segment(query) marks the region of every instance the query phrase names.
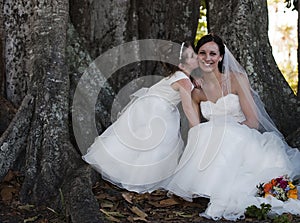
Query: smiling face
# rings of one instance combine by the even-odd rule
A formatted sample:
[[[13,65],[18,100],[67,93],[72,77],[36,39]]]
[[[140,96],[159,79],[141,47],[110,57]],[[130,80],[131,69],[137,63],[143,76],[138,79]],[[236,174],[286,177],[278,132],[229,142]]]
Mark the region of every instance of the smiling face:
[[[206,43],[199,48],[198,54],[199,64],[201,68],[204,72],[213,72],[218,71],[218,63],[222,60],[222,56],[220,55],[220,51],[218,46],[215,42],[211,41]]]

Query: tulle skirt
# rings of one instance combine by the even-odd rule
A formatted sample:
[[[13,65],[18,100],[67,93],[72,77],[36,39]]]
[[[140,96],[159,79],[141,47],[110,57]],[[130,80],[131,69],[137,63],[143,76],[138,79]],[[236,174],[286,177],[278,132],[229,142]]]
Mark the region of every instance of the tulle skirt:
[[[210,198],[209,204],[203,216],[216,220],[223,218],[230,220],[236,220],[244,217],[244,213],[246,208],[251,205],[255,205],[259,208],[261,203],[271,203],[273,211],[278,214],[289,212],[295,214],[300,214],[300,201],[291,199],[285,202],[280,201],[272,197],[262,198],[255,196],[257,191],[256,185],[269,181],[274,178],[287,174],[292,177],[296,175],[300,164],[295,165],[286,151],[286,143],[273,133],[261,133],[244,125],[239,124],[227,117],[224,118],[217,118],[206,123],[200,124],[190,129],[188,137],[188,142],[179,164],[171,181],[166,187],[167,190],[190,201],[195,197],[205,197]],[[293,151],[298,153],[299,159],[299,151]]]
[[[113,183],[122,188],[140,193],[151,192],[164,186],[174,171],[177,165],[183,150],[184,144],[180,134],[180,115],[176,106],[164,99],[156,96],[147,95],[139,98],[130,103],[130,104],[119,118],[102,134],[96,138],[86,154],[82,158],[101,174],[103,178]]]

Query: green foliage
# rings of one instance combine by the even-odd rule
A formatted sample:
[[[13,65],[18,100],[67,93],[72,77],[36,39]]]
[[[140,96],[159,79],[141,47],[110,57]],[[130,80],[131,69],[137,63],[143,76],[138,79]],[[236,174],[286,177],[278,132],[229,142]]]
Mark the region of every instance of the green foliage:
[[[200,0],[200,13],[198,23],[197,31],[195,41],[195,45],[196,45],[198,41],[203,35],[207,34],[207,28],[206,11],[206,7],[205,0]]]
[[[272,222],[275,223],[290,223],[292,222],[292,218],[291,220],[292,216],[291,215],[283,214],[285,215],[276,216]]]
[[[259,220],[265,220],[269,219],[272,220],[272,223],[292,223],[293,217],[291,214],[285,214],[274,217],[268,215],[271,209],[271,205],[269,204],[262,203],[260,206],[262,207],[260,208],[259,208],[253,205],[246,208],[246,210],[245,215],[248,217],[255,218]]]
[[[269,204],[262,203],[260,206],[262,207],[260,208],[259,208],[253,205],[246,208],[246,210],[245,215],[249,217],[256,218],[259,220],[266,220],[268,218],[268,214],[271,209],[271,205]]]

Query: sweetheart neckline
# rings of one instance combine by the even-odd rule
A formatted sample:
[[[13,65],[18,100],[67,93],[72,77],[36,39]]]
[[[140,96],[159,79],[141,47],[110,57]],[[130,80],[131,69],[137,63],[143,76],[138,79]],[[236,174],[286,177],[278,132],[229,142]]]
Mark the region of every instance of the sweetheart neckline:
[[[200,102],[202,103],[206,103],[207,102],[208,103],[217,104],[219,100],[220,102],[221,99],[225,100],[223,99],[230,95],[232,95],[237,97],[239,96],[233,93],[228,93],[227,95],[223,96],[222,96],[215,101],[217,102],[208,101],[210,100]]]

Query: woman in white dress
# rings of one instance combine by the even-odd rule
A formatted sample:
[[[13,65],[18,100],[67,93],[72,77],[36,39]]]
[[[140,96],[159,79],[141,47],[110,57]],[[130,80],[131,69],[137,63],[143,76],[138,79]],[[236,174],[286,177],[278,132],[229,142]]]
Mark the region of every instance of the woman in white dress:
[[[180,132],[180,115],[176,105],[182,101],[183,110],[189,122],[190,126],[196,126],[199,122],[199,118],[192,104],[191,92],[194,87],[190,78],[190,72],[198,66],[197,55],[194,51],[192,44],[188,41],[179,44],[171,42],[160,48],[162,56],[166,61],[172,61],[173,64],[165,63],[164,65],[167,70],[167,76],[151,87],[147,89],[143,88],[132,95],[134,98],[126,107],[120,117],[96,139],[82,158],[101,174],[103,178],[122,188],[140,193],[151,192],[162,187],[174,170],[178,164],[178,160],[182,153],[184,145]]]
[[[272,212],[279,214],[286,212],[294,214],[300,214],[300,201],[292,199],[283,202],[271,196],[264,198],[256,196],[257,185],[286,174],[292,178],[300,174],[300,160],[299,151],[288,146],[265,111],[258,96],[251,88],[245,71],[238,63],[224,44],[221,38],[213,34],[208,34],[200,39],[197,45],[197,49],[200,68],[194,77],[199,83],[201,87],[193,91],[193,98],[195,102],[195,106],[207,121],[203,121],[189,130],[188,142],[174,175],[166,188],[172,193],[191,201],[194,197],[206,197],[210,199],[207,209],[200,215],[216,220],[223,218],[230,220],[236,220],[244,217],[244,213],[247,207],[253,205],[260,207],[260,203],[268,203],[272,205]]]

